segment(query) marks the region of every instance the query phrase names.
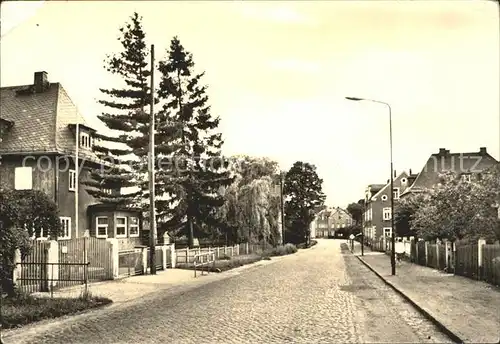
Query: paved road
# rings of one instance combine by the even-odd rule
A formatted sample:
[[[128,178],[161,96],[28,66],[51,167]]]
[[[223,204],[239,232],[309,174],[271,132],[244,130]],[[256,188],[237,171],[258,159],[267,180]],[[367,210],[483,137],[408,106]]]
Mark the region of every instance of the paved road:
[[[141,300],[97,311],[60,321],[56,326],[41,325],[32,327],[26,331],[19,330],[9,334],[4,339],[5,343],[187,343],[357,343],[364,342],[405,343],[428,342],[441,343],[450,341],[391,290],[353,256],[341,253],[340,240],[321,240],[317,246],[269,264],[245,270],[239,274],[198,287],[170,292],[159,290],[157,295],[148,296]]]

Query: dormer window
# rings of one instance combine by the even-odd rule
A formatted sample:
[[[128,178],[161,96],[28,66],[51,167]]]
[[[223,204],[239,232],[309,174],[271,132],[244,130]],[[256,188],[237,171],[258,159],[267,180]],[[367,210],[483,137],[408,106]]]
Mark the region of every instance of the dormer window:
[[[92,141],[90,136],[88,133],[82,132],[80,135],[80,146],[83,148],[90,149],[92,145]]]

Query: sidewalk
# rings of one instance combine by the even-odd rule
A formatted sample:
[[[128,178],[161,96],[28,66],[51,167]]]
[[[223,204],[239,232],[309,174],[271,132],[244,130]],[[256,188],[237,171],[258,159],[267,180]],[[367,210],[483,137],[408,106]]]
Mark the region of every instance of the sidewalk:
[[[234,268],[230,270],[220,273],[205,273],[198,272],[196,279],[194,276],[194,270],[182,269],[169,269],[162,271],[157,271],[157,275],[149,275],[149,274],[133,276],[114,280],[92,283],[88,284],[88,290],[92,295],[106,297],[113,301],[112,306],[139,299],[161,290],[176,290],[182,288],[194,288],[217,280],[221,280],[241,273],[242,271],[277,262],[284,258],[292,256],[273,257],[270,261],[264,260]],[[54,291],[53,297],[78,297],[85,290],[83,285],[62,288]],[[38,292],[31,295],[39,297],[51,297],[50,292]]]
[[[361,257],[359,244],[354,253],[384,279],[387,283],[400,292],[410,301],[427,313],[450,332],[466,343],[500,343],[500,289],[483,282],[440,272],[434,269],[406,262],[396,265],[396,276],[391,275],[390,257],[385,254],[370,254],[370,250],[365,250],[365,256]]]

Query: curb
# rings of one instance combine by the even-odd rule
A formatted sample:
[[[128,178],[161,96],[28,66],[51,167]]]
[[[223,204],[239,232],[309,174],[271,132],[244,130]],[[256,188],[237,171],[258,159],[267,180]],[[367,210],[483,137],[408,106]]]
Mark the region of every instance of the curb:
[[[379,273],[369,264],[365,261],[361,257],[356,255],[359,261],[360,261],[387,285],[395,291],[415,308],[426,318],[430,321],[436,326],[445,334],[455,343],[460,344],[466,343],[457,335],[449,329],[433,316],[428,312],[421,307],[403,292]]]

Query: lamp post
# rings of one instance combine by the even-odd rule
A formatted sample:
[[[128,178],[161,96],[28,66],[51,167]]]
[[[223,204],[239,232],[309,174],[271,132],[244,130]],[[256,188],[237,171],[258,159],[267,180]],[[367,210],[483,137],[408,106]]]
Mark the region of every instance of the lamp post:
[[[390,178],[391,192],[390,196],[391,202],[391,244],[392,248],[391,253],[391,274],[394,275],[396,274],[395,253],[395,241],[394,218],[394,186],[393,188],[394,180],[393,158],[392,137],[392,113],[390,105],[388,103],[376,100],[354,97],[344,97],[348,100],[355,101],[367,101],[382,104],[388,107],[389,113],[390,149],[390,159],[391,171]]]

